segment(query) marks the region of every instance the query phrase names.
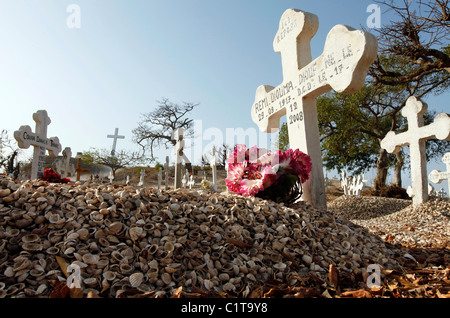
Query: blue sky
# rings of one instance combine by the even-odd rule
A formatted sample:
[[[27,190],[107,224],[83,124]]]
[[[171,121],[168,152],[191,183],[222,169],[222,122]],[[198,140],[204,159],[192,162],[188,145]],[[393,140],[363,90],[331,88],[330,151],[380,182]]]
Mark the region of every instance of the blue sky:
[[[58,136],[63,147],[72,147],[72,153],[97,148],[111,148],[112,140],[105,137],[117,127],[126,140],[118,140],[117,149],[138,150],[132,139],[132,130],[136,128],[142,114],[154,110],[158,101],[164,97],[175,103],[190,102],[201,103],[190,116],[202,122],[203,131],[209,128],[224,132],[228,128],[257,128],[251,119],[250,110],[254,100],[256,88],[262,84],[277,86],[282,82],[281,56],[273,51],[272,45],[281,15],[287,8],[296,8],[318,15],[320,27],[311,44],[313,59],[321,54],[327,33],[335,24],[345,24],[358,29],[365,25],[370,13],[365,11],[372,1],[358,0],[290,1],[180,0],[0,0],[0,104],[3,111],[0,128],[9,130],[10,135],[22,125],[30,125],[34,131],[32,113],[40,109],[46,109],[52,121],[48,129],[48,136]],[[81,28],[69,28],[66,22],[71,13],[66,10],[72,3],[80,7]],[[448,94],[427,100],[429,108],[441,112],[448,108]],[[389,19],[388,13],[381,13],[381,23]],[[160,154],[161,162],[167,153],[162,149]],[[446,167],[441,163],[436,167],[441,170]],[[207,144],[214,140],[203,140]],[[23,152],[31,155],[31,150]]]

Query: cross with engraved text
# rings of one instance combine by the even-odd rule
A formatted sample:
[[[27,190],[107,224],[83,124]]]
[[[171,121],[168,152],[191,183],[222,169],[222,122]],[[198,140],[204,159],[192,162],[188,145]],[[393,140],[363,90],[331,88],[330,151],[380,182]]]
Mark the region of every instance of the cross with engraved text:
[[[273,45],[275,52],[281,53],[283,78],[283,83],[276,87],[262,85],[257,88],[255,99],[251,112],[252,119],[263,132],[273,132],[279,128],[280,117],[287,115],[287,120],[290,148],[299,149],[310,156],[312,160],[312,169],[309,180],[302,185],[304,200],[315,206],[326,207],[326,201],[316,104],[316,98],[322,94],[332,89],[342,93],[353,93],[359,90],[364,83],[369,65],[373,62],[377,54],[377,40],[372,34],[353,29],[344,25],[335,25],[328,34],[322,54],[312,62],[310,43],[318,28],[318,19],[316,15],[295,9],[289,9],[282,15],[277,33],[274,40]]]

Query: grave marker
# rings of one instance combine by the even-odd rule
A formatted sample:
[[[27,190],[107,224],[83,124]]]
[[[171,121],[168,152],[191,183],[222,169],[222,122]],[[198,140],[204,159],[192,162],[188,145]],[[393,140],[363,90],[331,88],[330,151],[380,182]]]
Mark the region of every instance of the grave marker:
[[[428,201],[427,180],[427,174],[425,140],[435,138],[442,140],[450,140],[450,117],[444,113],[439,114],[435,117],[434,122],[428,125],[424,126],[423,114],[427,112],[427,104],[422,102],[412,95],[407,101],[401,112],[402,116],[407,118],[408,126],[408,131],[398,134],[392,131],[389,132],[381,142],[381,147],[391,153],[398,153],[403,146],[409,146],[410,150],[411,166],[411,176],[412,192],[410,196],[413,198],[413,204],[416,205]]]
[[[446,179],[449,183],[449,189],[450,187],[450,152],[448,152],[443,156],[442,161],[446,166],[446,171],[442,172],[438,170],[433,170],[429,175],[429,179],[434,183],[440,183]]]
[[[218,192],[217,191],[217,161],[215,152],[216,152],[215,148],[212,149],[212,154],[210,162],[210,166],[212,170],[212,182],[214,191]]]
[[[80,179],[81,173],[86,172],[90,172],[90,169],[85,168],[81,168],[81,163],[82,159],[81,157],[81,153],[77,153],[76,159],[77,161],[77,168],[75,169],[76,173],[76,181],[80,181]]]
[[[166,156],[166,161],[164,165],[165,175],[165,189],[167,190],[169,187],[168,181],[169,173],[169,156]]]
[[[37,179],[42,177],[44,172],[45,155],[46,149],[49,153],[49,156],[54,157],[61,151],[61,146],[58,137],[47,138],[47,126],[51,124],[51,119],[49,118],[46,110],[39,110],[35,113],[33,113],[33,119],[36,123],[35,129],[35,133],[33,133],[30,126],[26,125],[20,126],[19,130],[14,132],[14,138],[17,140],[19,148],[26,149],[33,145],[34,149],[32,162],[31,179]]]
[[[113,184],[114,176],[111,170],[109,175],[108,178],[109,179],[111,184]]]
[[[188,183],[189,189],[193,189],[192,188],[195,184],[194,178],[193,175],[190,175]]]
[[[344,25],[335,25],[328,34],[322,55],[313,61],[311,55],[310,41],[317,31],[319,25],[317,16],[313,14],[294,9],[288,9],[281,17],[278,31],[273,42],[274,51],[281,54],[283,78],[283,83],[276,87],[262,85],[257,88],[254,103],[251,111],[252,119],[263,132],[272,132],[279,128],[280,117],[287,115],[289,142],[292,149],[299,149],[309,155],[312,160],[312,169],[309,180],[303,184],[303,199],[311,204],[322,207],[326,207],[326,201],[316,105],[316,98],[322,94],[332,89],[342,93],[353,93],[357,91],[363,86],[368,67],[377,56],[377,39],[369,33],[356,30]]]
[[[144,168],[143,167],[140,171],[140,180],[138,184],[138,186],[142,186],[144,185],[144,181],[145,175],[146,173]]]
[[[158,176],[157,174],[158,186],[158,191],[161,187],[162,177],[162,167],[159,167]]]
[[[66,147],[62,152],[63,158],[56,163],[58,172],[60,173],[62,177],[66,177],[66,178],[73,175],[72,174],[76,171],[75,170],[74,166],[70,164],[72,152],[70,147]]]
[[[184,148],[184,144],[185,145],[183,133],[184,133],[184,129],[182,128],[178,128],[172,132],[172,140],[176,140],[175,149],[174,148],[175,154],[175,175],[174,188],[176,189],[180,188],[182,184],[182,179],[181,181],[182,175],[181,171],[182,165],[182,161],[184,160],[187,164],[189,161],[183,152]],[[176,138],[173,136],[176,135]]]
[[[115,155],[117,139],[125,139],[125,136],[118,135],[119,128],[115,128],[115,134],[113,135],[107,135],[107,138],[113,138],[113,144],[111,154],[114,158]]]

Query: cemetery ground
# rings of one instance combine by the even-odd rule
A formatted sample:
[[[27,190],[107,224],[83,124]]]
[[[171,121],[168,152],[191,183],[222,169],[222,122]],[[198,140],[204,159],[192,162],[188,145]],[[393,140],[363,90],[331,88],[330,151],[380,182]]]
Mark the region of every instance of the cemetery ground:
[[[450,202],[433,198],[429,202],[413,207],[410,200],[370,196],[370,189],[363,192],[363,196],[345,196],[336,179],[327,188],[327,211],[301,203],[289,207],[259,199],[250,199],[237,195],[213,193],[199,185],[202,178],[198,175],[193,189],[157,190],[157,171],[146,167],[145,187],[137,187],[139,173],[125,186],[126,172],[118,170],[113,185],[84,181],[60,185],[35,180],[20,182],[1,176],[0,206],[0,296],[8,298],[98,297],[105,298],[282,298],[449,298],[450,294]],[[218,170],[218,191],[224,191],[225,170]],[[371,264],[380,271],[370,272]]]

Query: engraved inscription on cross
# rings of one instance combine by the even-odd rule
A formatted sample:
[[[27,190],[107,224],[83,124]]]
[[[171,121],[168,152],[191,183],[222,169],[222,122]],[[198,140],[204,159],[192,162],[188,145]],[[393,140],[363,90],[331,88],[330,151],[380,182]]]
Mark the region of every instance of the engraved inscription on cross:
[[[316,98],[332,89],[342,93],[353,93],[359,90],[364,83],[369,65],[373,62],[377,54],[377,39],[369,33],[356,30],[344,25],[337,25],[331,29],[327,36],[323,53],[312,62],[310,43],[318,28],[318,19],[316,15],[295,9],[289,9],[282,15],[279,26],[273,45],[275,52],[281,53],[283,77],[283,83],[276,87],[262,85],[257,88],[255,99],[251,112],[252,119],[263,132],[273,132],[279,128],[280,117],[287,115],[289,141],[291,149],[299,149],[309,155],[312,160],[312,169],[309,180],[303,184],[303,196],[304,200],[316,206],[326,207],[326,201],[316,104]]]
[[[441,140],[450,140],[450,118],[446,113],[441,113],[436,116],[433,123],[424,126],[423,114],[427,112],[427,104],[422,102],[412,95],[407,101],[401,112],[402,116],[407,118],[408,126],[408,131],[396,134],[395,132],[391,131],[387,134],[381,142],[381,147],[391,153],[398,153],[403,146],[409,145],[411,162],[411,179],[412,191],[411,195],[413,200],[414,205],[426,202],[428,199],[428,188],[425,143],[427,139],[437,138]]]
[[[17,140],[19,148],[28,149],[30,145],[34,147],[33,157],[32,162],[31,179],[41,178],[44,172],[45,154],[46,150],[48,150],[50,156],[55,157],[61,150],[61,146],[58,137],[47,138],[47,127],[51,122],[46,110],[39,110],[33,114],[33,119],[36,123],[35,129],[35,133],[31,132],[31,127],[27,125],[21,126],[18,130],[14,132],[14,138]]]

